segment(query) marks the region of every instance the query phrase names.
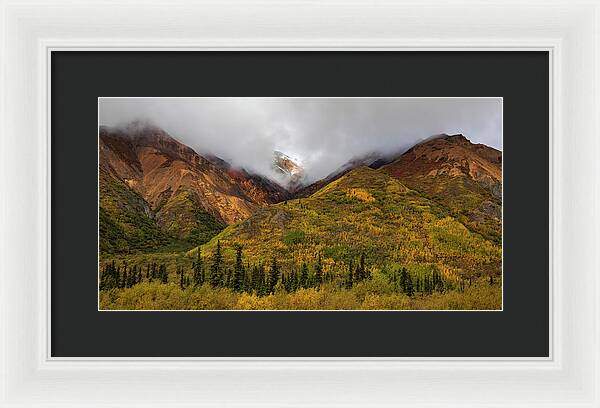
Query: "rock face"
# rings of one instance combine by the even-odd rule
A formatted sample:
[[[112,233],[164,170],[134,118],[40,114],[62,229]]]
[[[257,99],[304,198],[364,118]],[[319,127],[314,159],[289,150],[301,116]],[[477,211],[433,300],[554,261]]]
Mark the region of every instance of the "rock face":
[[[473,144],[461,134],[457,135],[445,135],[414,146],[392,163],[386,166],[387,171],[398,177],[432,177],[442,175],[453,177],[468,177],[488,188],[495,194],[501,193],[501,189],[495,188],[502,184],[502,152],[482,144]]]
[[[222,170],[228,174],[253,201],[260,204],[271,204],[283,201],[290,198],[292,196],[286,189],[275,182],[265,177],[251,173],[242,168],[234,168],[227,162],[213,155],[206,155],[206,158]]]
[[[294,193],[303,187],[305,182],[305,175],[304,170],[301,165],[297,163],[294,159],[279,151],[274,151],[272,167],[282,176],[284,186],[290,193]]]

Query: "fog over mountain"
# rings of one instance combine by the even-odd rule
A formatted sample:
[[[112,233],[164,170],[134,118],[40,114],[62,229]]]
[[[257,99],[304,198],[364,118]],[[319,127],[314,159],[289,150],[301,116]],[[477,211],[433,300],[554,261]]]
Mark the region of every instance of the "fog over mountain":
[[[502,151],[502,98],[236,98],[99,98],[99,125],[124,126],[135,120],[148,121],[162,128],[178,140],[202,154],[214,154],[236,166],[277,179],[277,175],[271,164],[274,151],[281,151],[299,162],[304,168],[308,183],[323,178],[353,158],[374,152],[385,154],[400,153],[432,135],[461,133],[474,143],[482,143]]]

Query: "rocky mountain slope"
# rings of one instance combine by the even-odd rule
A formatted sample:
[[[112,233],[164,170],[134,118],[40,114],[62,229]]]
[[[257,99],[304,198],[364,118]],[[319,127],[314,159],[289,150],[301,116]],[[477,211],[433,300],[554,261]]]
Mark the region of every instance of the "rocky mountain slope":
[[[382,167],[384,171],[400,180],[406,185],[451,210],[453,215],[469,228],[497,242],[501,241],[502,183],[502,152],[482,144],[472,144],[464,135],[442,135],[418,144],[407,151],[396,160]]]
[[[295,193],[304,186],[305,178],[305,173],[303,167],[295,160],[284,153],[279,151],[274,151],[272,166],[281,177],[284,187],[291,193]]]
[[[122,129],[101,126],[99,130],[100,187],[101,193],[100,208],[103,215],[101,228],[110,224],[115,225],[125,232],[135,230],[138,223],[131,221],[130,213],[136,208],[136,214],[146,219],[144,223],[155,224],[164,236],[160,238],[160,242],[165,242],[165,237],[192,242],[204,242],[228,224],[237,222],[247,218],[262,206],[285,199],[287,192],[273,182],[245,171],[233,169],[225,163],[215,164],[216,159],[209,160],[176,140],[161,129],[147,124],[134,123]],[[117,201],[116,196],[128,198]],[[134,248],[139,247],[131,242]]]

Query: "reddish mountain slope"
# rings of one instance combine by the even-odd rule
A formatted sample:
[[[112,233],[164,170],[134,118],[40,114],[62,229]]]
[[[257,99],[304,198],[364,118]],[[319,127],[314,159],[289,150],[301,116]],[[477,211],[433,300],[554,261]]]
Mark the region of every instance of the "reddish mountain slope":
[[[156,232],[157,227],[167,237],[194,243],[205,242],[225,226],[247,218],[263,206],[286,199],[288,194],[285,189],[266,179],[241,170],[232,169],[226,162],[216,158],[207,159],[173,138],[161,129],[147,124],[135,123],[121,129],[100,126],[99,134],[100,175],[102,226],[116,233],[111,234],[121,240],[121,245],[106,243],[105,247],[117,251],[126,246],[135,249],[144,248],[136,243],[141,238],[129,232],[143,228],[158,242],[168,242]],[[143,201],[148,205],[139,205]]]
[[[462,135],[443,135],[414,146],[390,164],[383,166],[382,170],[399,179],[406,185],[425,194],[453,211],[460,221],[470,228],[497,242],[501,239],[502,173],[502,152],[482,144],[474,144]]]
[[[178,142],[161,129],[152,126],[135,124],[123,130],[112,129],[104,127],[100,127],[100,166],[110,166],[113,174],[125,182],[134,190],[144,197],[152,207],[157,211],[184,192],[188,192],[192,200],[204,210],[216,218],[226,223],[232,223],[246,218],[260,207],[243,190],[236,181],[205,158],[197,154],[190,148]]]

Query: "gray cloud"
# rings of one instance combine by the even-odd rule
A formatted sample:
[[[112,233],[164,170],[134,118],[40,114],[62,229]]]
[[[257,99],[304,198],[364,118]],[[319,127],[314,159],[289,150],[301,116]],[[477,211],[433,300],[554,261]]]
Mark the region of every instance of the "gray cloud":
[[[502,100],[497,98],[303,98],[101,98],[99,104],[100,125],[120,126],[135,120],[148,120],[161,127],[181,142],[193,148],[199,153],[212,153],[236,165],[271,177],[275,176],[270,166],[274,150],[279,150],[301,161],[306,170],[309,181],[323,178],[352,158],[372,152],[391,153],[402,151],[433,135],[443,133],[462,133],[474,143],[482,143],[502,150]]]

